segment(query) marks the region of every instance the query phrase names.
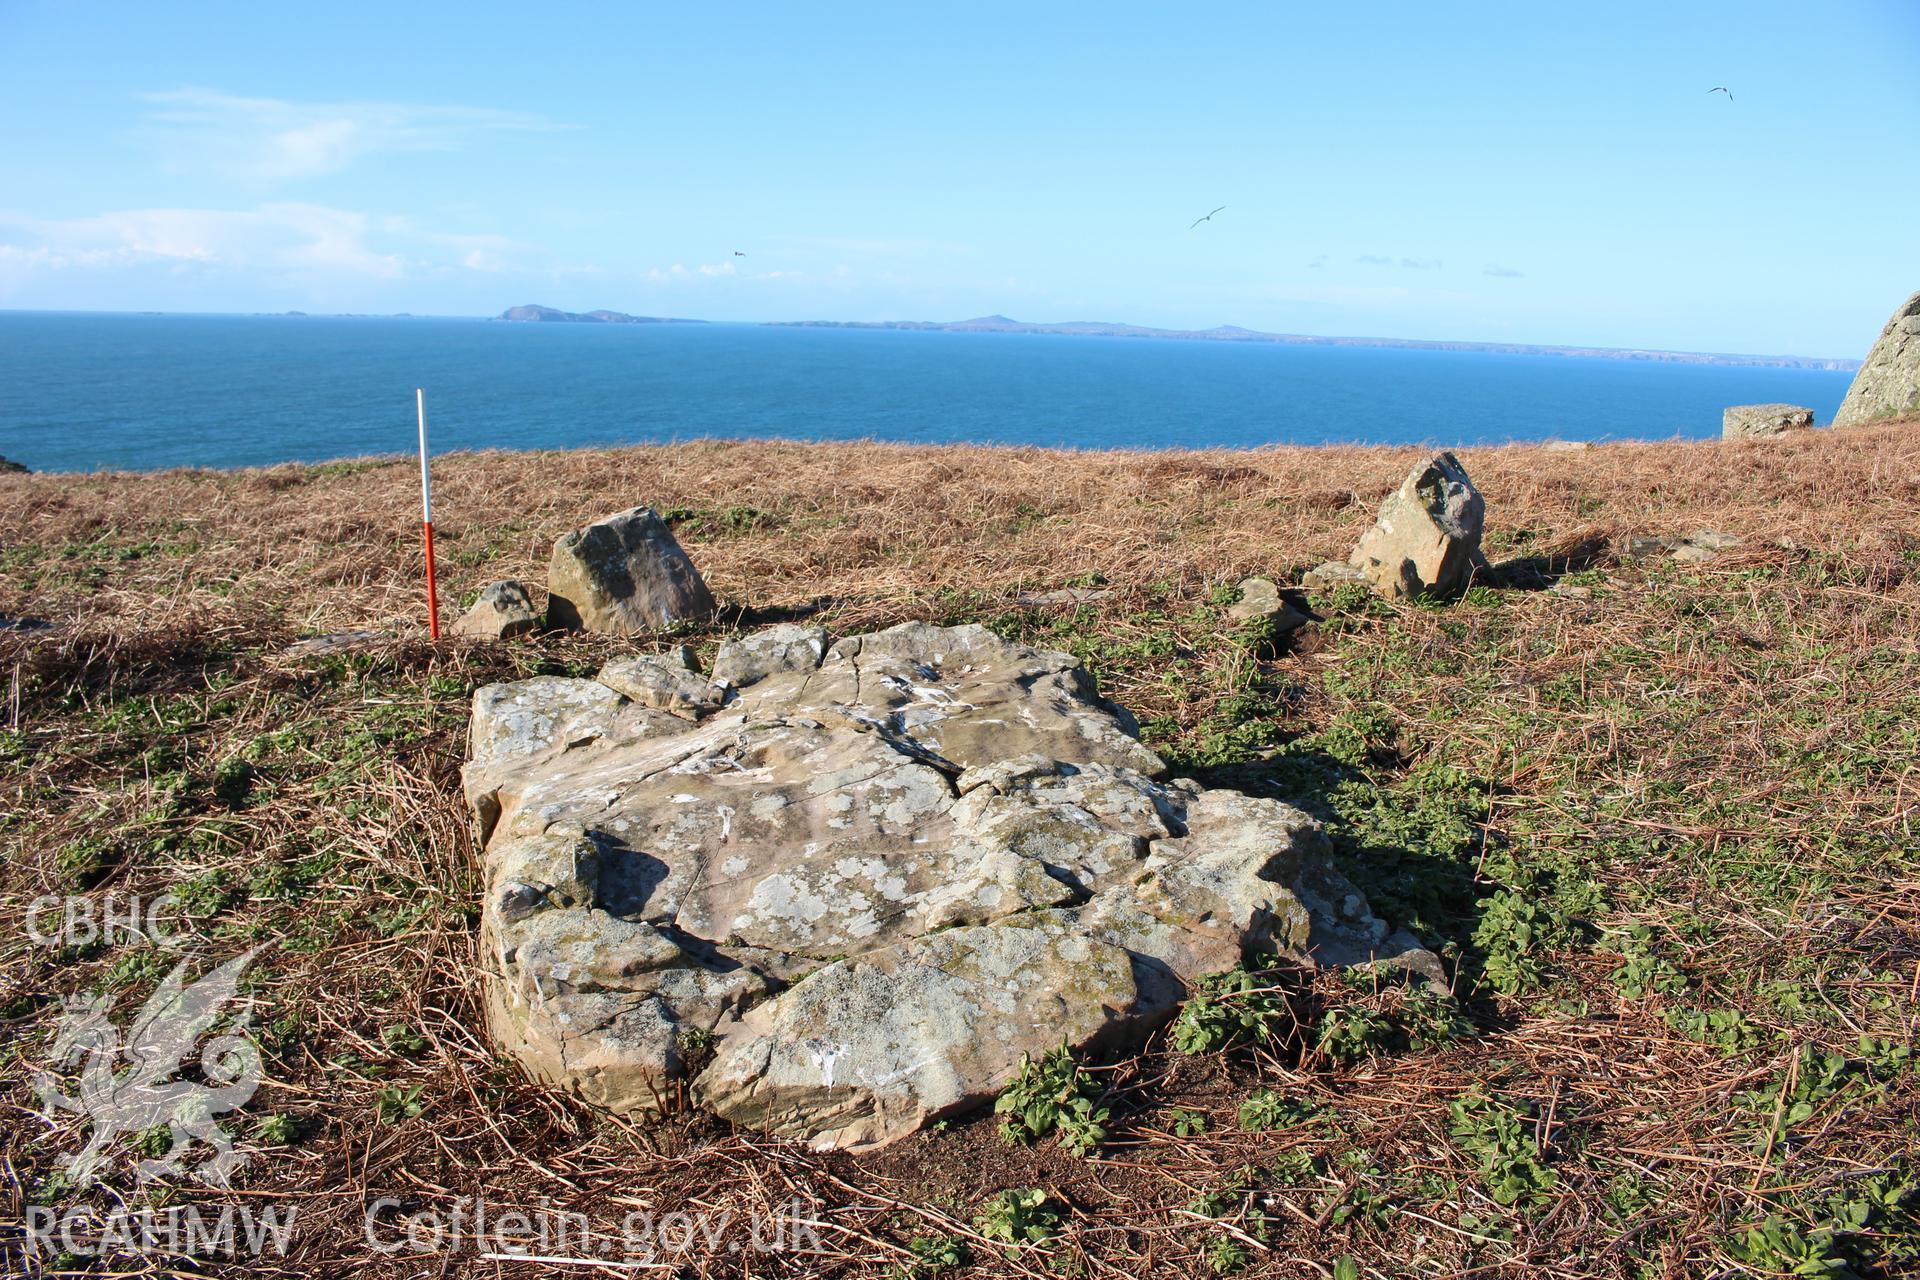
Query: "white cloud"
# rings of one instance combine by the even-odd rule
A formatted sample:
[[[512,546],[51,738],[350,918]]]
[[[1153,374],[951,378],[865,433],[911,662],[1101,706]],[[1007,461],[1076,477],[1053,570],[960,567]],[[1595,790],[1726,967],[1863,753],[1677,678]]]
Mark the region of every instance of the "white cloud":
[[[259,275],[345,276],[389,281],[406,273],[409,263],[400,253],[377,249],[368,243],[369,220],[362,214],[309,204],[275,203],[244,210],[152,209],[117,211],[73,219],[37,219],[0,215],[0,265],[17,272],[167,268],[176,270],[236,272]]]
[[[657,282],[695,280],[703,277],[710,279],[746,279],[771,278],[779,273],[764,273],[742,272],[731,261],[712,264],[703,264],[689,267],[681,263],[676,263],[667,268],[654,267],[647,270],[644,278]]]
[[[264,282],[294,278],[369,282],[463,271],[497,276],[543,266],[546,255],[536,247],[498,234],[448,233],[422,227],[406,216],[375,216],[308,203],[270,202],[241,210],[162,208],[116,211],[72,219],[40,219],[0,213],[0,285],[11,272],[165,268],[256,277]]]
[[[190,171],[210,171],[249,183],[269,184],[339,173],[364,156],[379,153],[413,153],[457,150],[478,136],[491,133],[549,131],[565,127],[537,115],[484,108],[379,102],[302,103],[270,98],[246,98],[196,87],[141,95],[151,105],[141,130],[142,140],[157,146],[172,167]]]

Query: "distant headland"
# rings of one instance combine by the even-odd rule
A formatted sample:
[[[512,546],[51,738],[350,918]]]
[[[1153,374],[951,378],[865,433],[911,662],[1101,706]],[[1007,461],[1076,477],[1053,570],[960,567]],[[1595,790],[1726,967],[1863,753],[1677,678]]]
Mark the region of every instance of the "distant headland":
[[[535,304],[528,304],[510,307],[498,316],[499,320],[519,322],[622,324],[705,324],[703,320],[632,315],[608,310],[597,310],[575,313]]]
[[[1858,359],[1679,351],[1456,340],[1431,340],[1352,336],[1326,336],[1264,332],[1228,324],[1202,330],[1178,330],[1111,322],[1071,321],[1048,323],[1021,322],[998,314],[957,321],[839,321],[811,320],[759,322],[765,326],[1156,339],[1531,355],[1703,365],[1805,369],[1851,372],[1861,367]],[[504,321],[621,324],[705,324],[702,320],[631,315],[609,310],[570,312],[535,304],[510,307],[496,318]]]
[[[954,322],[897,321],[883,322],[800,321],[765,322],[777,326],[1086,336],[1348,347],[1365,347],[1502,354],[1519,354],[1693,364],[1854,371],[1861,363],[1853,359],[1690,352],[1448,340],[1425,340],[1372,337],[1336,337],[1262,332],[1228,324],[1204,330],[1178,330],[1105,322],[1077,321],[1035,324],[993,315]]]

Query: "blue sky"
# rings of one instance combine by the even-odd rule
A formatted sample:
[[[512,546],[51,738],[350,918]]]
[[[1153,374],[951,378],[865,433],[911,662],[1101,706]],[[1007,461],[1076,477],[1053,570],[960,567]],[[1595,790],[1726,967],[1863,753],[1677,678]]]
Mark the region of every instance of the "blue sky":
[[[1920,3],[1299,6],[1278,4],[654,5],[31,3],[0,2],[0,308],[494,312],[520,301],[721,319],[951,319],[997,311],[1027,320],[1106,319],[1175,326],[1859,356],[1920,278]]]

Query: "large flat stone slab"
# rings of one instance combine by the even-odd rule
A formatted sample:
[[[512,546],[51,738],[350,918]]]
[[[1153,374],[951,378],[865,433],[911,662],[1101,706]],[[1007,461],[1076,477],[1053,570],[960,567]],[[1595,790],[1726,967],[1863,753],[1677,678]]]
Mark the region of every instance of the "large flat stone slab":
[[[1175,780],[1070,656],[1007,643],[983,628],[911,624],[834,643],[796,629],[730,647],[726,678],[705,682],[679,658],[623,660],[594,680],[540,678],[478,690],[464,784],[486,852],[482,936],[492,1033],[531,1072],[598,1105],[631,1113],[658,1109],[688,1081],[694,1098],[723,1117],[828,1146],[871,1147],[995,1096],[1030,1051],[1136,1040],[1172,1013],[1190,983],[1259,949],[1341,964],[1426,954],[1371,915],[1362,896],[1333,870],[1316,824],[1292,806]]]

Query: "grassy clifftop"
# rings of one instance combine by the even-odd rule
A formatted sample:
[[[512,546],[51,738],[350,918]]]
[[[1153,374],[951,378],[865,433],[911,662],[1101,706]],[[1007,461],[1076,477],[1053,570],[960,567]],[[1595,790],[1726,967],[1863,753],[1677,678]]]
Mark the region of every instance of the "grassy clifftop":
[[[914,618],[983,622],[1023,641],[1077,652],[1179,769],[1311,808],[1377,907],[1447,949],[1455,998],[1274,968],[1136,1059],[1086,1063],[1113,1116],[1095,1156],[1004,1142],[982,1116],[866,1157],[820,1156],[688,1115],[648,1128],[610,1122],[529,1085],[476,1034],[474,851],[456,794],[468,697],[479,683],[542,671],[587,672],[631,643],[557,636],[506,646],[426,643],[418,604],[417,474],[406,461],[141,476],[0,476],[0,615],[55,625],[0,630],[0,1088],[24,1107],[67,994],[109,993],[124,1019],[174,963],[174,953],[128,940],[37,944],[26,930],[34,899],[176,896],[174,927],[211,959],[268,943],[251,985],[267,1080],[235,1125],[254,1153],[230,1199],[299,1203],[288,1274],[415,1275],[422,1259],[368,1248],[362,1207],[383,1196],[430,1209],[480,1194],[498,1208],[553,1204],[614,1233],[637,1199],[655,1213],[811,1203],[818,1250],[772,1262],[718,1250],[668,1259],[701,1274],[933,1275],[942,1259],[971,1255],[976,1274],[1580,1275],[1911,1273],[1920,1263],[1911,1198],[1920,1092],[1912,1060],[1920,943],[1920,440],[1908,423],[1759,444],[1613,445],[1571,454],[1518,446],[1463,455],[1489,506],[1489,555],[1516,572],[1451,604],[1390,607],[1351,593],[1314,601],[1320,622],[1280,644],[1225,620],[1232,584],[1344,555],[1415,454],[1369,448],[1143,454],[712,443],[616,451],[451,456],[435,463],[443,594],[458,601],[497,577],[540,579],[553,537],[599,514],[644,501],[663,509],[729,611],[716,627],[675,637],[710,651],[730,630],[805,613],[841,634]],[[1,1136],[10,1205],[103,1206],[132,1186],[126,1147],[107,1162],[105,1187],[75,1190],[61,1171],[87,1126],[67,1114]],[[278,654],[301,634],[392,627],[396,640],[361,654],[297,661]],[[1634,542],[1709,529],[1742,540],[1705,562],[1677,562]],[[539,1274],[467,1251],[433,1261],[455,1275]],[[985,1238],[1012,1218],[1048,1239],[1011,1254]],[[1067,586],[1109,593],[1078,605],[1021,602]]]

